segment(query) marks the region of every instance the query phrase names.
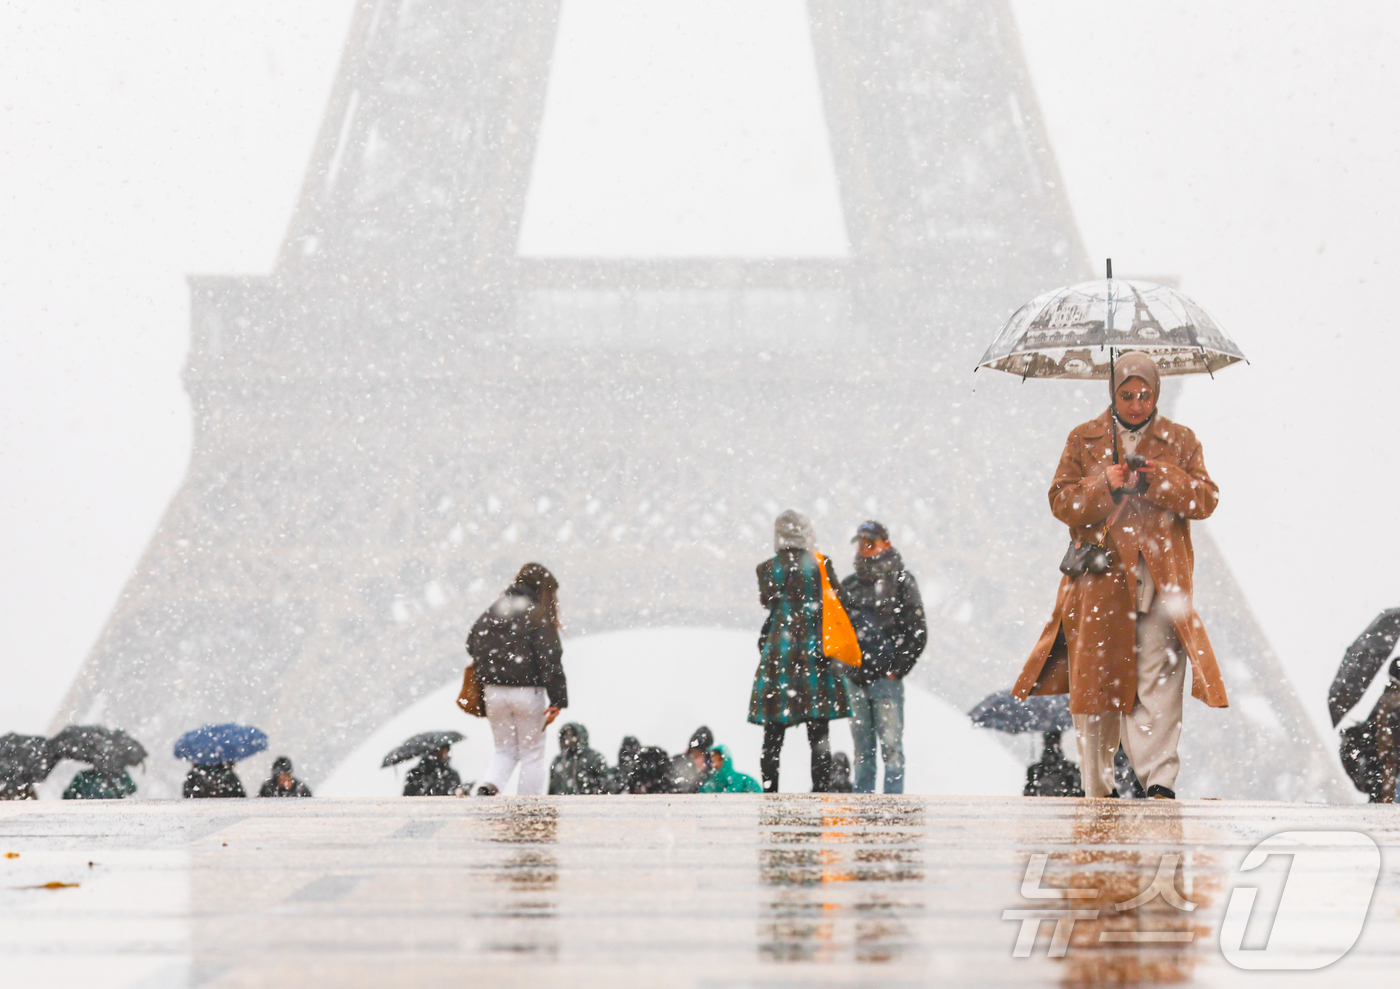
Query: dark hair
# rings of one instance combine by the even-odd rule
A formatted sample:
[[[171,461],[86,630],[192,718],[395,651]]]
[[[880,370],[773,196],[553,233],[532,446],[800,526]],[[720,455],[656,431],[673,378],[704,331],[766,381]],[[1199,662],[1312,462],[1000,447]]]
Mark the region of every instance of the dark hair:
[[[547,568],[537,563],[526,563],[517,574],[513,586],[524,588],[535,598],[542,616],[547,623],[557,630],[561,628],[557,595],[559,585],[557,580]]]

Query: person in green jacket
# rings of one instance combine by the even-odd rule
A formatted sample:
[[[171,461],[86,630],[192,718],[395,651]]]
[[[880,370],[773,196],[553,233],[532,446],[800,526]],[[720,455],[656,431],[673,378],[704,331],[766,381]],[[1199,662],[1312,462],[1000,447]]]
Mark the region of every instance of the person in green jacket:
[[[122,799],[136,792],[137,787],[125,769],[119,770],[114,774],[105,774],[92,767],[78,773],[63,792],[62,799]]]
[[[709,750],[709,755],[712,772],[708,779],[701,785],[699,793],[763,793],[761,785],[751,776],[738,771],[733,766],[732,759],[726,746],[716,745]]]

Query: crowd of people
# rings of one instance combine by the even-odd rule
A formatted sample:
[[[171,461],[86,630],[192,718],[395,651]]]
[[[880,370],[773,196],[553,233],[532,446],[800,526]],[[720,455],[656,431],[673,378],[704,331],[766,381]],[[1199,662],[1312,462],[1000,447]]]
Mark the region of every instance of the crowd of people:
[[[545,566],[529,562],[471,628],[461,707],[489,721],[495,751],[480,781],[465,787],[449,761],[450,742],[432,743],[405,778],[404,794],[498,796],[518,771],[518,794],[693,793],[779,792],[781,753],[789,728],[805,725],[813,792],[876,792],[877,754],[884,764],[883,793],[904,792],[904,681],[924,652],[929,634],[918,587],[880,521],[865,521],[854,531],[853,573],[839,581],[831,559],[820,552],[812,521],[790,509],[774,520],[774,554],[756,567],[758,600],[768,613],[758,637],[758,660],[748,706],[748,721],[763,729],[758,781],[735,766],[731,752],[702,727],[678,756],[627,736],[613,765],[591,747],[584,725],[571,721],[559,730],[560,754],[546,767],[546,730],[569,704],[560,631],[559,581]],[[1059,732],[1047,733],[1041,760],[1028,771],[1026,793],[1175,799],[1185,682],[1211,708],[1228,705],[1223,679],[1192,596],[1191,522],[1211,516],[1219,498],[1195,434],[1159,413],[1160,373],[1146,353],[1121,354],[1112,370],[1110,408],[1071,431],[1049,491],[1050,512],[1071,533],[1052,614],[1010,694],[1022,701],[1033,695],[1067,695],[1080,760],[1078,766],[1061,752]],[[1343,765],[1372,800],[1394,801],[1400,758],[1400,663],[1396,660],[1377,708],[1364,723],[1344,730]],[[1334,724],[1353,706],[1400,639],[1399,609],[1383,616],[1355,645],[1350,681],[1340,674],[1331,702]],[[28,766],[40,764],[44,739],[8,735],[0,740],[0,798],[34,796]],[[76,776],[63,796],[72,799],[118,799],[136,791],[124,767],[96,765]],[[185,797],[245,796],[231,761],[197,760],[184,785]],[[264,797],[311,796],[281,756],[258,793]],[[830,724],[850,718],[854,759],[831,749]]]
[[[759,601],[769,612],[758,637],[759,657],[747,718],[763,729],[761,780],[753,792],[778,792],[782,746],[789,726],[806,725],[813,792],[876,792],[877,749],[884,762],[884,793],[904,792],[903,678],[911,672],[927,642],[927,625],[916,579],[908,572],[883,523],[867,520],[855,532],[854,572],[840,582],[830,560],[819,555],[812,521],[790,509],[775,519],[775,556],[757,566]],[[708,729],[697,730],[685,752],[671,759],[664,749],[625,738],[614,767],[588,745],[587,729],[574,722],[560,730],[560,753],[545,780],[546,729],[568,704],[567,679],[563,668],[557,579],[542,565],[530,562],[475,623],[466,641],[471,661],[463,691],[463,708],[484,715],[490,723],[495,751],[487,771],[472,792],[480,797],[499,794],[518,767],[517,794],[747,792],[753,778],[735,768],[729,749],[715,745]],[[840,614],[860,648],[856,664],[837,663],[828,655],[823,621]],[[855,760],[831,751],[830,722],[850,717]],[[479,692],[480,708],[468,707],[468,693]]]

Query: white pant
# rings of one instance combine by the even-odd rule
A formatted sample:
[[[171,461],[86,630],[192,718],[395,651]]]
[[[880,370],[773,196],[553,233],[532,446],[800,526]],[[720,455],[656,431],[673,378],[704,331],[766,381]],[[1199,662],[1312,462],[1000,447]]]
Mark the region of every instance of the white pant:
[[[482,782],[494,785],[501,792],[518,764],[522,766],[516,792],[521,795],[543,795],[546,791],[547,776],[545,756],[546,752],[545,715],[548,705],[546,689],[539,687],[514,687],[488,684],[484,686],[484,699],[495,746],[495,752]]]
[[[1183,691],[1188,660],[1178,641],[1163,595],[1156,595],[1148,613],[1136,615],[1137,695],[1131,712],[1073,716],[1081,764],[1082,785],[1087,797],[1106,796],[1115,790],[1113,763],[1120,741],[1143,788],[1158,784],[1174,790],[1180,766],[1178,747],[1181,732]]]

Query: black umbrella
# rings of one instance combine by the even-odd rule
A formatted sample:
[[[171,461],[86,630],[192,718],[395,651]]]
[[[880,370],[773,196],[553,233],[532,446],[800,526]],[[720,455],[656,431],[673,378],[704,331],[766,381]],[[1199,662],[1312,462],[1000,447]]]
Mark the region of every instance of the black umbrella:
[[[1358,703],[1393,650],[1400,636],[1400,607],[1382,612],[1347,650],[1329,690],[1328,705],[1334,727]]]
[[[142,763],[148,755],[142,744],[120,729],[111,729],[98,725],[69,725],[48,741],[50,756],[55,763],[64,758],[91,764],[102,775],[115,775],[128,767]]]
[[[1010,733],[1058,731],[1072,728],[1073,722],[1069,710],[1067,695],[1037,695],[1022,701],[1014,697],[1008,689],[988,695],[968,714],[974,725]]]
[[[415,735],[390,752],[383,760],[381,768],[386,767],[428,754],[450,746],[456,742],[463,740],[465,736],[455,731],[429,731]]]
[[[41,782],[46,778],[58,760],[51,756],[48,741],[42,736],[24,735],[9,733],[0,737],[0,780],[23,786]]]

